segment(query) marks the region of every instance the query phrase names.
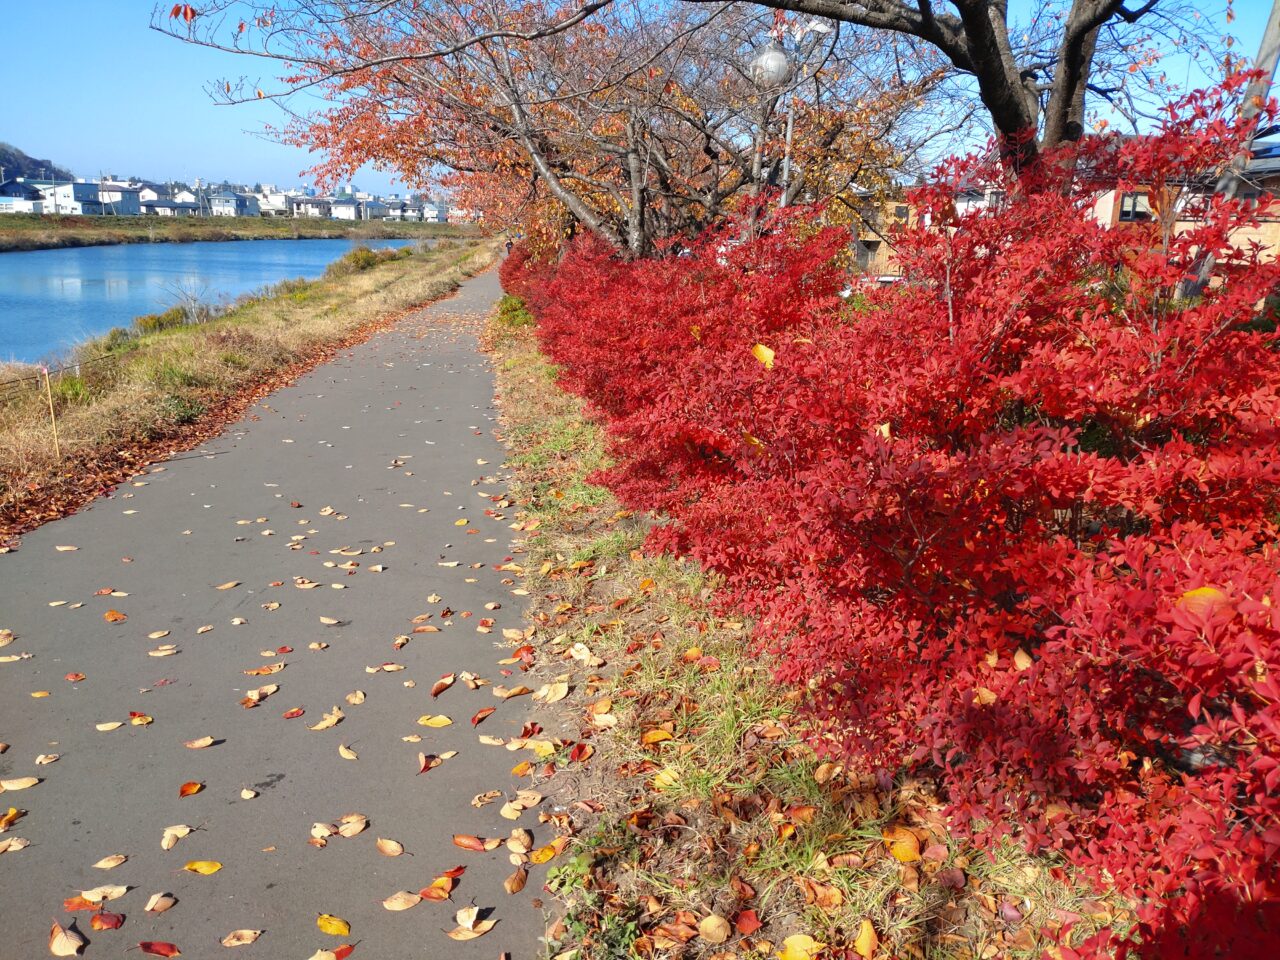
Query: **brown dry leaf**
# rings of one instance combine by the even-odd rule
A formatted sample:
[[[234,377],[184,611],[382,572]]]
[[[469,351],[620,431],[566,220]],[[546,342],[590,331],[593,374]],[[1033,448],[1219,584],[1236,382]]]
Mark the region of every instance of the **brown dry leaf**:
[[[286,661],[279,661],[274,663],[268,664],[247,670],[243,670],[242,673],[247,676],[262,676],[276,674],[283,670],[286,666]]]
[[[514,853],[521,854],[527,854],[533,848],[533,836],[529,831],[521,828],[517,828],[512,830],[511,834],[506,843],[507,848]]]
[[[196,739],[185,741],[184,746],[190,749],[204,749],[214,744],[214,738],[210,736],[206,736]]]
[[[495,685],[493,688],[493,695],[505,701],[514,697],[526,695],[533,693],[531,689],[524,685],[518,685],[512,688],[507,688],[501,685]]]
[[[48,943],[50,953],[54,956],[59,957],[77,956],[86,944],[85,940],[78,932],[71,928],[64,928],[54,920],[51,928]]]
[[[126,855],[118,854],[105,857],[93,864],[93,868],[107,870],[112,869],[126,862],[128,858]]]
[[[454,684],[456,680],[456,675],[451,673],[442,676],[433,686],[431,692],[432,699],[436,698]]]
[[[57,754],[40,754],[35,759],[35,763],[38,765],[46,765],[57,761],[61,755]]]
[[[308,727],[308,729],[317,731],[330,728],[338,724],[345,718],[345,714],[338,706],[334,705],[331,711],[324,714],[322,720],[316,724]]]
[[[569,686],[567,682],[556,682],[551,684],[545,685],[534,695],[534,699],[539,700],[546,704],[552,704],[560,701],[566,698],[569,692]]]
[[[479,808],[495,801],[502,795],[501,791],[496,790],[492,790],[481,794],[476,795],[471,802],[471,806]]]
[[[353,837],[364,831],[368,825],[368,818],[362,814],[354,813],[344,815],[339,822],[338,833],[342,836],[348,838]]]
[[[170,826],[165,828],[162,835],[161,846],[166,851],[171,849],[175,846],[179,839],[186,837],[193,830],[190,826],[183,824]]]
[[[400,856],[404,851],[403,845],[394,840],[380,837],[376,839],[375,846],[379,853],[391,857]]]
[[[698,925],[698,933],[700,938],[712,944],[722,944],[728,940],[732,933],[732,929],[729,923],[725,918],[715,914],[711,914],[701,920]]]
[[[15,837],[0,839],[0,854],[20,851],[30,845],[29,841],[23,838]]]
[[[507,893],[513,895],[522,891],[526,885],[528,874],[527,868],[520,866],[509,876],[504,881],[504,887]]]
[[[223,591],[232,589],[240,585],[240,581],[229,581],[219,585],[215,589]]]
[[[174,655],[178,652],[176,646],[172,644],[167,644],[159,646],[155,649],[148,651],[148,655],[152,657],[165,657]]]
[[[110,609],[103,613],[103,619],[110,623],[121,623],[127,621],[127,615],[115,609]]]
[[[356,705],[364,703],[366,699],[366,693],[360,690],[355,690],[345,696],[346,703],[347,701],[349,705]]]
[[[479,908],[473,906],[459,910],[455,918],[458,925],[455,929],[447,932],[448,936],[454,940],[463,941],[475,939],[491,931],[496,926],[497,920],[478,920]]]
[[[419,893],[402,890],[381,901],[384,908],[390,911],[402,911],[410,908],[421,902],[424,897]]]
[[[4,780],[0,780],[0,793],[8,791],[15,791],[27,789],[40,783],[42,779],[35,777],[23,777]]]
[[[81,891],[80,895],[83,899],[92,903],[100,903],[117,899],[125,895],[128,889],[125,885],[104,885]]]
[[[171,894],[160,892],[152,895],[147,902],[145,909],[147,912],[158,913],[162,913],[166,911],[176,904],[176,899]]]
[[[254,943],[261,935],[263,931],[259,930],[243,929],[232,931],[220,940],[221,944],[225,947],[235,947],[247,945]]]

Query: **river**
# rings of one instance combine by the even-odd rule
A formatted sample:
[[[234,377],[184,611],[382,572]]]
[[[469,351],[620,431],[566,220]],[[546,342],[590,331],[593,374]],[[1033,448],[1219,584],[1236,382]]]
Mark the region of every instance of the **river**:
[[[115,327],[127,327],[137,315],[159,312],[192,295],[208,303],[220,303],[285,279],[318,277],[329,264],[356,246],[399,247],[416,242],[411,240],[275,239],[267,240],[115,245],[0,253],[0,361],[41,362],[64,356],[78,343],[103,334]]]

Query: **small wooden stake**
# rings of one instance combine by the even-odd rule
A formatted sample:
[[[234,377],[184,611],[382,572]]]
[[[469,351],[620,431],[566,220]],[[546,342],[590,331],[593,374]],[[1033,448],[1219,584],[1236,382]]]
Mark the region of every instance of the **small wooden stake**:
[[[41,368],[44,377],[47,397],[51,420],[56,455],[58,460],[61,461],[60,441],[59,437],[50,379],[49,372],[47,367]]]

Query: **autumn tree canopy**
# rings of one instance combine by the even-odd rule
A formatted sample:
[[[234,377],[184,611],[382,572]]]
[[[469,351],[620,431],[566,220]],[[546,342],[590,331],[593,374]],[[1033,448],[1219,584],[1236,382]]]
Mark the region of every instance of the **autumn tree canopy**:
[[[955,14],[935,11],[928,0],[766,0],[749,4],[629,0],[391,0],[211,0],[197,9],[185,4],[156,8],[152,25],[183,40],[268,61],[276,77],[222,83],[214,92],[222,99],[279,98],[291,115],[278,134],[323,155],[316,174],[333,182],[367,163],[394,172],[410,186],[443,181],[461,203],[482,209],[494,227],[519,222],[549,240],[582,227],[637,255],[650,251],[662,238],[690,236],[766,193],[778,204],[838,199],[831,209],[864,216],[920,160],[938,155],[940,138],[969,129],[987,113],[997,133],[1018,137],[1021,158],[1080,133],[1090,90],[1134,116],[1163,93],[1158,54],[1161,39],[1179,43],[1178,0],[1151,0],[1133,11],[1114,0],[1079,0],[1047,6],[1019,31],[1011,24],[1005,0],[954,0]],[[786,50],[788,71],[764,82],[751,64],[768,42]]]

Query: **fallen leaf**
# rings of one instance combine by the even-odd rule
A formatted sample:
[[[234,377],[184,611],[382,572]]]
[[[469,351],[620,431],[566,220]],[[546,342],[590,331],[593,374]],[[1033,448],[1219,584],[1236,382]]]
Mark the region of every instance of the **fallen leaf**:
[[[242,788],[240,793],[241,799],[247,800],[252,799],[258,796],[258,792],[248,788]]]
[[[86,679],[86,675],[78,672],[72,672],[64,675],[64,680],[75,683]]]
[[[338,751],[341,758],[348,760],[358,760],[358,754],[350,747],[344,744],[339,744]]]
[[[103,617],[107,622],[114,623],[121,623],[127,621],[127,615],[117,610],[110,609],[103,613]]]
[[[277,662],[242,671],[243,674],[249,676],[263,676],[278,673],[286,667],[286,663],[282,660]]]
[[[431,692],[432,699],[436,698],[454,684],[456,680],[456,675],[451,673],[442,676],[433,686]]]
[[[54,550],[61,552],[68,552],[77,551],[80,547],[73,545],[56,545]]]
[[[478,710],[471,718],[471,724],[474,728],[485,719],[491,715],[496,711],[496,707],[488,707]]]
[[[919,838],[909,829],[900,825],[895,825],[884,828],[882,836],[892,857],[902,863],[911,863],[921,859]]]
[[[0,854],[12,852],[17,852],[29,846],[30,842],[24,838],[12,837],[13,838],[0,839]]]
[[[81,891],[81,897],[93,903],[99,903],[117,899],[125,895],[128,889],[126,885],[105,885]]]
[[[8,791],[15,791],[27,789],[40,783],[40,778],[34,777],[17,778],[4,780],[0,780],[0,793]]]
[[[701,920],[698,925],[698,933],[701,939],[713,944],[721,944],[727,941],[732,932],[731,926],[725,918],[715,914],[711,914]]]
[[[515,895],[523,890],[527,882],[528,873],[527,868],[520,866],[512,874],[505,879],[504,884],[504,888],[508,894]]]
[[[496,926],[497,920],[478,920],[479,908],[473,906],[459,910],[455,918],[458,925],[455,929],[447,932],[448,936],[454,940],[463,941],[475,939],[491,931]]]
[[[448,716],[440,715],[425,715],[420,717],[417,721],[419,725],[435,728],[440,728],[452,725],[452,720]]]
[[[181,785],[179,792],[179,797],[184,798],[192,796],[200,792],[204,789],[204,782],[190,781]]]
[[[187,741],[184,742],[184,746],[190,749],[204,749],[214,744],[214,738],[210,736],[205,736],[200,738]]]
[[[107,870],[112,869],[126,862],[128,858],[126,855],[118,854],[104,857],[92,865],[94,868]]]
[[[864,918],[861,925],[858,929],[858,935],[853,942],[853,951],[864,960],[871,960],[880,945],[880,938],[876,936],[876,928],[872,925],[871,921]]]
[[[144,954],[166,958],[171,958],[180,956],[181,952],[175,944],[168,942],[144,941],[137,944]]]
[[[76,931],[72,928],[65,928],[55,921],[51,928],[48,943],[50,953],[54,956],[63,957],[78,955],[86,943],[85,939]]]
[[[93,930],[104,930],[119,929],[123,924],[126,917],[122,914],[106,912],[105,911],[93,914],[90,919],[90,924]]]
[[[346,695],[345,700],[351,705],[356,705],[364,703],[366,699],[366,694],[362,691],[356,690]]]
[[[403,845],[394,840],[379,837],[376,839],[375,846],[379,853],[391,857],[400,856],[404,851]]]
[[[329,914],[320,914],[317,918],[316,923],[319,929],[326,934],[334,936],[347,936],[350,932],[350,925],[344,920],[336,916]]]
[[[331,711],[325,713],[322,719],[317,724],[309,726],[308,729],[316,731],[330,728],[341,722],[346,716],[339,707],[335,705]]]
[[[152,895],[147,902],[145,909],[148,912],[157,913],[162,913],[166,911],[176,904],[176,899],[169,893],[160,892]]]
[[[419,893],[401,890],[382,901],[384,908],[390,911],[402,911],[410,908],[421,902],[423,898]]]
[[[211,875],[222,869],[222,863],[216,861],[202,860],[197,860],[186,863],[183,868],[186,871],[204,875]]]
[[[735,928],[740,935],[749,936],[759,930],[763,925],[754,909],[740,911],[735,920]]]
[[[161,845],[163,850],[170,850],[175,846],[178,840],[190,834],[192,828],[184,824],[180,824],[165,828],[162,835]]]
[[[282,715],[282,719],[293,719],[301,717],[305,714],[305,709],[300,707],[296,707],[288,710]]]
[[[781,960],[812,960],[820,954],[826,948],[827,944],[819,942],[810,936],[803,934],[798,934],[787,937],[783,942],[782,951],[776,955]]]
[[[243,929],[232,931],[220,940],[221,944],[225,947],[235,947],[247,945],[254,943],[261,935],[263,931],[259,930]]]

